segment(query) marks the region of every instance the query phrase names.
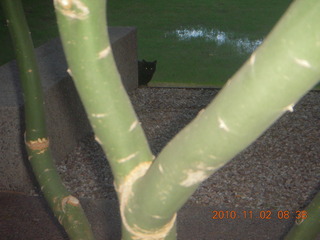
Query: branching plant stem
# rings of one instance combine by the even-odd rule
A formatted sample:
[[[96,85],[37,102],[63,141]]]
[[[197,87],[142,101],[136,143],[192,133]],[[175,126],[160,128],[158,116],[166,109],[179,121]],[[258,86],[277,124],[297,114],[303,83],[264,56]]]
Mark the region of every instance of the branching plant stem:
[[[49,139],[46,130],[42,91],[39,74],[36,62],[32,40],[29,31],[22,7],[21,0],[0,0],[4,10],[15,50],[18,64],[25,103],[25,118],[26,126],[25,141],[31,165],[35,176],[47,201],[58,221],[62,224],[70,238],[76,240],[84,239],[89,240],[94,239],[91,227],[86,217],[78,199],[70,194],[63,185],[54,165],[52,156],[50,152]]]
[[[296,0],[265,41],[238,72],[231,78],[223,89],[206,110],[201,111],[196,119],[182,130],[163,150],[154,162],[143,132],[124,89],[115,65],[106,27],[105,17],[106,5],[105,0],[54,0],[61,37],[69,66],[68,71],[73,78],[96,136],[96,140],[101,144],[110,162],[115,179],[115,185],[120,202],[123,239],[176,239],[175,227],[176,213],[200,184],[202,182],[255,140],[273,123],[286,112],[292,112],[297,101],[318,82],[320,75],[320,30],[318,26],[320,19],[320,2],[316,0]]]

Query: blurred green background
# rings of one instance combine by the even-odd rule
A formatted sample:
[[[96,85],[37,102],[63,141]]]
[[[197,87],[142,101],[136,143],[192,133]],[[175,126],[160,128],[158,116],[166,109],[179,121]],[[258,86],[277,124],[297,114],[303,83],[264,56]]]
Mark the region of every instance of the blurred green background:
[[[145,59],[149,61],[158,60],[157,70],[149,86],[206,86],[221,87],[244,62],[250,55],[254,46],[261,42],[279,19],[291,2],[291,0],[284,0],[280,1],[274,0],[196,0],[147,1],[143,0],[130,1],[126,0],[109,0],[109,24],[117,26],[133,25],[138,27],[138,50],[140,59]]]
[[[160,1],[132,0],[108,0],[108,26],[136,26],[138,30],[138,58],[150,61],[157,60],[157,70],[149,86],[203,87],[221,87],[247,59],[255,48],[259,46],[293,0],[241,0],[182,0]],[[53,38],[58,36],[58,32],[53,7],[53,2],[49,0],[24,0],[23,3],[35,46],[39,46]],[[0,17],[0,65],[13,59],[14,55],[4,17],[1,8]]]

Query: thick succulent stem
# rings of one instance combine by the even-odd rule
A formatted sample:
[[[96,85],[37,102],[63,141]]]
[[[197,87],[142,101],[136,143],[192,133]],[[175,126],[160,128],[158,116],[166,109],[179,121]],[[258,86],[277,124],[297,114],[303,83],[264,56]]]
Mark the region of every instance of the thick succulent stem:
[[[43,104],[42,90],[32,42],[20,0],[0,0],[4,10],[15,50],[20,73],[21,82],[24,95],[25,105],[25,113],[26,129],[25,140],[30,162],[35,176],[48,203],[59,221],[64,227],[70,239],[94,239],[91,228],[78,199],[72,196],[63,185],[54,165],[52,156],[49,147],[49,139],[46,132],[45,119]]]
[[[75,84],[85,108],[89,119],[95,133],[95,139],[102,147],[110,163],[115,180],[115,185],[119,198],[121,206],[125,204],[128,196],[126,190],[137,178],[142,177],[150,166],[154,157],[149,148],[146,138],[121,81],[120,77],[115,64],[110,43],[108,36],[106,20],[106,0],[55,0],[54,3],[61,37],[69,68],[68,71],[74,80]]]
[[[175,239],[175,225],[176,213],[194,191],[199,184],[251,143],[285,112],[292,111],[297,101],[318,82],[320,74],[320,32],[318,27],[320,4],[317,0],[299,0],[294,2],[288,11],[263,44],[237,73],[209,106],[190,124],[171,141],[152,164],[152,156],[145,138],[122,85],[113,60],[111,47],[107,35],[105,18],[105,0],[54,0],[61,35],[69,66],[69,72],[74,80],[96,135],[96,140],[101,144],[109,159],[115,178],[115,183],[120,201],[120,210],[122,218],[123,239]]]
[[[54,0],[59,29],[63,44],[64,49],[69,67],[68,72],[72,76],[85,108],[89,119],[95,133],[97,142],[101,144],[110,162],[117,185],[121,184],[129,173],[140,163],[145,163],[150,164],[153,158],[143,131],[133,109],[122,83],[114,61],[112,51],[108,37],[106,19],[106,4],[105,0],[98,0],[94,1],[84,0]]]
[[[153,229],[156,225],[159,229],[173,219],[177,211],[186,201],[198,186],[202,182],[255,140],[275,121],[286,112],[292,112],[297,101],[318,82],[320,75],[320,29],[318,25],[320,21],[320,2],[316,0],[299,0],[294,2],[284,16],[261,46],[252,55],[242,68],[231,78],[223,89],[210,105],[204,110],[165,147],[143,178],[139,179],[131,188],[131,196],[124,210],[124,215],[137,236],[143,236],[141,229]],[[135,223],[139,223],[137,227],[133,227]]]

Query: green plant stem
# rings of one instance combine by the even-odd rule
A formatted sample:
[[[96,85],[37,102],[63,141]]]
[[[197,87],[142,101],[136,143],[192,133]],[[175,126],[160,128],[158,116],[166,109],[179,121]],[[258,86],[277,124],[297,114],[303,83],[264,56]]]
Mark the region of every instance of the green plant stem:
[[[153,158],[143,131],[138,120],[122,83],[114,61],[110,43],[108,37],[105,10],[106,12],[106,4],[105,0],[98,0],[94,1],[84,0],[80,1],[58,0],[54,1],[60,34],[69,67],[68,71],[74,81],[85,108],[91,124],[94,130],[97,142],[102,146],[108,158],[114,175],[116,184],[119,185],[124,179],[138,164],[148,162],[149,165]]]
[[[189,125],[169,143],[150,167],[152,157],[142,130],[138,122],[122,85],[113,60],[112,53],[106,30],[105,1],[101,0],[95,1],[55,0],[55,5],[59,27],[69,67],[69,72],[73,78],[95,132],[97,141],[101,144],[109,159],[115,178],[115,184],[120,202],[123,239],[176,239],[175,218],[178,210],[195,190],[199,184],[257,138],[275,121],[287,111],[291,111],[298,100],[317,83],[320,75],[320,57],[319,30],[318,26],[320,5],[316,0],[301,0],[295,2],[265,42],[229,82],[212,103]]]
[[[318,25],[320,21],[320,2],[316,0],[299,0],[294,2],[284,16],[261,46],[252,55],[242,68],[236,73],[210,105],[203,111],[165,147],[143,178],[139,179],[132,187],[132,196],[129,200],[124,211],[125,218],[130,226],[138,222],[141,229],[149,229],[156,226],[160,229],[164,222],[169,222],[179,209],[202,182],[255,140],[273,123],[286,112],[291,112],[299,99],[317,83],[320,77],[320,29]],[[142,232],[137,230],[137,234]]]
[[[20,0],[0,0],[7,19],[7,23],[9,28],[16,54],[25,103],[25,113],[26,129],[25,140],[30,162],[35,176],[48,203],[58,220],[64,227],[70,239],[94,239],[91,228],[78,199],[71,195],[62,184],[60,177],[54,165],[52,156],[49,147],[49,139],[46,132],[45,119],[43,104],[42,90],[32,41],[24,14],[22,5]]]
[[[58,26],[69,68],[68,71],[74,81],[94,131],[96,140],[102,147],[107,156],[115,179],[115,187],[117,191],[121,206],[126,205],[126,200],[130,194],[128,190],[132,184],[137,178],[142,177],[152,163],[154,157],[150,150],[144,133],[131,104],[128,96],[121,82],[121,79],[115,64],[109,39],[107,30],[106,15],[106,0],[55,0],[54,3],[58,22]],[[123,221],[123,239],[127,239],[125,221]]]

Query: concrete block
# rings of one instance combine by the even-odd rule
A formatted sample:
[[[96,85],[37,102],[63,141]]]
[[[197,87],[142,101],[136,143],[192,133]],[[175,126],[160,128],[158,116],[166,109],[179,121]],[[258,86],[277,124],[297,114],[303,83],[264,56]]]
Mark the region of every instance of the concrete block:
[[[81,102],[70,77],[66,71],[67,67],[61,44],[60,39],[56,38],[41,46],[35,50],[42,82],[45,99],[46,118],[48,131],[51,143],[51,148],[57,162],[61,161],[76,145],[78,141],[89,133],[91,129]],[[25,130],[24,117],[24,106],[16,61],[14,60],[0,67],[0,182],[0,190],[13,190],[25,192],[31,191],[34,187],[34,180],[30,170],[24,145],[23,135]],[[136,29],[132,27],[108,27],[114,57],[124,85],[128,92],[138,87],[137,54]]]

